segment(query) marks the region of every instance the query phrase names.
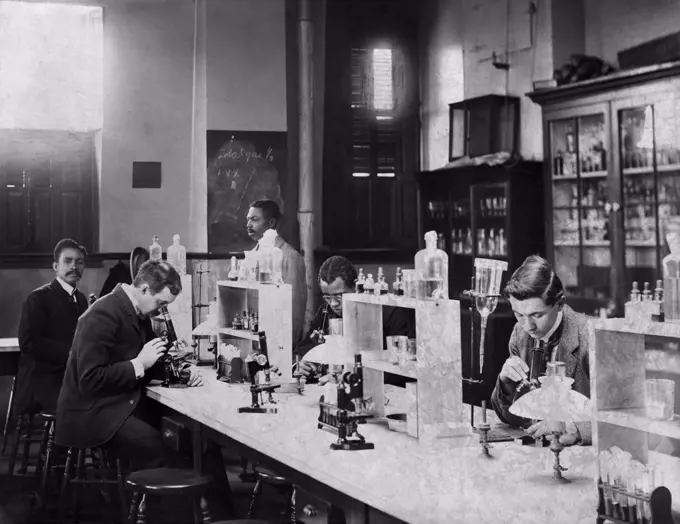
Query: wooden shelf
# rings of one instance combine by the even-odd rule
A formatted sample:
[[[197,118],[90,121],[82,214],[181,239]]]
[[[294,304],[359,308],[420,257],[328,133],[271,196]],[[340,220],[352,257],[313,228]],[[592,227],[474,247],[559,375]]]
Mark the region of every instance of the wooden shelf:
[[[372,361],[363,361],[363,367],[366,368],[376,370],[413,379],[417,379],[416,365],[417,365],[416,361],[409,361],[403,365],[396,365],[387,361],[377,360]]]
[[[393,295],[395,294],[380,295],[361,293],[348,293],[343,295],[343,301],[348,301],[357,303],[370,304],[385,306],[389,306],[415,309],[418,301],[417,299]]]
[[[237,338],[245,339],[255,341],[259,341],[259,335],[250,331],[244,330],[240,330],[229,328],[219,328],[218,332],[223,335],[231,336]]]
[[[593,320],[595,328],[601,330],[644,335],[673,338],[680,338],[680,323],[662,322],[656,322],[652,321],[634,324],[623,318],[612,318],[608,319],[597,319]]]
[[[623,427],[675,439],[680,439],[680,418],[676,416],[672,421],[666,421],[654,420],[647,417],[644,408],[630,408],[628,409],[606,410],[598,410],[597,415],[598,421]]]
[[[235,281],[227,280],[225,281],[218,281],[217,284],[219,286],[223,286],[232,288],[236,288],[248,290],[256,290],[260,291],[264,289],[273,289],[285,286],[289,286],[289,284],[262,284],[258,282],[250,281]]]

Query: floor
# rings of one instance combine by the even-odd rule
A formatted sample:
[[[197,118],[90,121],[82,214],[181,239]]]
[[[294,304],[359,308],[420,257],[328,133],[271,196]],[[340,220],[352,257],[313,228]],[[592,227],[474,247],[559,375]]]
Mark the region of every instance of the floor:
[[[34,505],[35,481],[29,470],[29,475],[8,477],[8,452],[0,460],[0,524],[54,524],[58,522],[54,510],[37,514]],[[96,490],[88,490],[83,497],[83,509],[77,521],[71,518],[63,523],[96,524],[113,522],[112,515],[119,515],[121,511],[115,511]],[[241,481],[237,475],[241,472],[239,457],[228,455],[225,451],[225,460],[238,518],[245,518],[255,484]],[[297,503],[299,524],[318,524],[327,523],[326,504],[307,493],[298,491],[296,505]],[[284,501],[274,487],[265,487],[260,499],[255,517],[273,524],[282,522],[279,515]],[[172,524],[191,524],[190,509],[188,515],[184,515],[185,503],[175,512],[175,502],[169,514],[175,515],[171,520]],[[311,503],[318,513],[313,517],[303,516],[303,507]],[[151,514],[146,524],[155,524],[159,521]]]

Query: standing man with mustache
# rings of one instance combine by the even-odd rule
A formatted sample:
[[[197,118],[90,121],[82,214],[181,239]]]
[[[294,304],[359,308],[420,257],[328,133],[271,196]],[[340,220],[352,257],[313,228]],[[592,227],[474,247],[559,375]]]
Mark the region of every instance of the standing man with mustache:
[[[23,415],[44,411],[54,413],[63,380],[67,362],[78,319],[86,311],[88,304],[85,295],[77,289],[77,284],[81,280],[85,266],[86,249],[71,239],[61,239],[54,248],[53,269],[56,274],[55,279],[31,292],[23,304],[18,335],[21,354],[17,376],[16,415]]]
[[[293,338],[292,343],[294,348],[302,336],[302,332],[307,298],[305,272],[305,264],[303,256],[279,235],[276,239],[275,244],[282,252],[282,276],[284,283],[291,285],[293,298],[292,310],[293,332]],[[258,243],[253,250],[259,250],[259,242],[267,229],[272,229],[276,230],[281,217],[281,213],[278,204],[272,200],[264,199],[251,203],[247,216],[247,232],[251,239]]]

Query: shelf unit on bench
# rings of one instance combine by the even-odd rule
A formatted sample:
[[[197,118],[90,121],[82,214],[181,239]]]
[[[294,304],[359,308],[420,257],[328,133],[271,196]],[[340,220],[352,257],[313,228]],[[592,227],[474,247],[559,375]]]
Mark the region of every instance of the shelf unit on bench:
[[[389,373],[410,379],[406,384],[408,402],[407,417],[407,433],[420,440],[465,436],[471,434],[470,424],[465,415],[462,393],[462,378],[460,304],[455,300],[420,300],[390,295],[381,296],[351,293],[343,295],[343,326],[346,343],[362,354],[364,373],[365,394],[374,399],[378,416],[384,417],[384,374]],[[383,306],[415,309],[417,360],[398,365],[387,362],[383,339],[382,324]]]
[[[292,288],[290,284],[265,284],[247,281],[217,281],[217,294],[220,343],[225,342],[239,348],[243,360],[252,350],[252,342],[259,340],[258,334],[248,330],[232,329],[232,323],[236,314],[241,315],[243,311],[256,310],[258,318],[258,331],[265,331],[270,364],[277,367],[281,373],[280,377],[271,374],[274,382],[292,381]]]

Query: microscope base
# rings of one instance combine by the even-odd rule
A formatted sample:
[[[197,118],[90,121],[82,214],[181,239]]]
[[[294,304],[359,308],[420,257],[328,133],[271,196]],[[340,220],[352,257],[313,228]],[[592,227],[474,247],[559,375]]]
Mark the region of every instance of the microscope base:
[[[266,408],[262,407],[254,407],[244,407],[238,408],[238,413],[249,413],[272,414],[276,414],[278,411],[276,407],[270,407]]]
[[[346,441],[342,443],[330,443],[330,449],[335,450],[368,450],[375,449],[375,445],[373,443],[363,442]]]

